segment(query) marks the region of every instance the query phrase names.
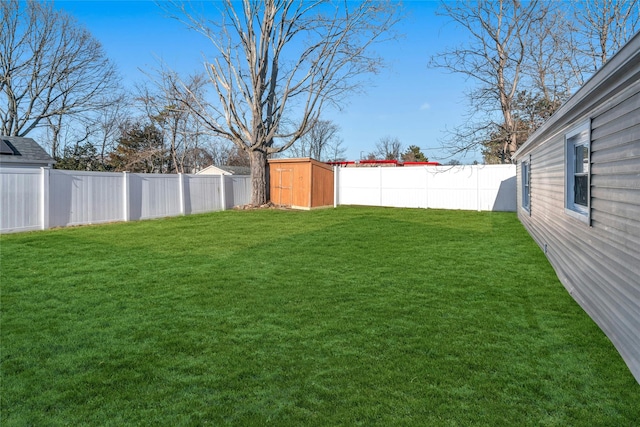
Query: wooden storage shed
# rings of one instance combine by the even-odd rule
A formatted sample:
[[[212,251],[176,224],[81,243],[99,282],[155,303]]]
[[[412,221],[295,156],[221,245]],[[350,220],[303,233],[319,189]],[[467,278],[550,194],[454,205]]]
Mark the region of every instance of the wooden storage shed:
[[[270,194],[271,202],[277,205],[301,209],[310,209],[334,205],[334,179],[333,168],[329,165],[310,158],[294,158],[292,159],[269,159],[270,187]]]
[[[525,227],[544,251],[563,285],[610,339],[640,383],[640,34],[637,34],[575,93],[545,124],[539,128],[515,154],[517,169],[518,216]]]

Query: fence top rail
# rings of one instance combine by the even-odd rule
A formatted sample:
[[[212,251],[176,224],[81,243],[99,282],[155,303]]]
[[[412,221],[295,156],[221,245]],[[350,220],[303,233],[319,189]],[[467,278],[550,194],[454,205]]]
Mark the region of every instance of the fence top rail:
[[[214,177],[219,178],[217,177],[223,176],[226,178],[250,178],[250,175],[237,175],[235,174],[231,175],[211,174],[183,174],[191,178],[209,178]]]
[[[49,173],[56,174],[72,175],[83,176],[89,176],[112,177],[122,177],[124,173],[120,172],[111,172],[89,171],[70,170],[56,169],[51,169]]]
[[[99,171],[90,171],[74,170],[33,167],[9,166],[3,165],[0,168],[0,173],[5,174],[41,174],[43,169],[48,169],[50,173],[57,174],[74,175],[83,176],[122,177],[124,173],[133,176],[138,176],[153,179],[166,179],[172,177],[178,178],[179,174],[166,174],[144,173],[119,172]],[[184,174],[182,175],[191,179],[219,179],[221,175]],[[226,175],[227,178],[233,178],[248,179],[251,175]]]
[[[26,174],[37,175],[42,173],[42,172],[41,168],[14,167],[8,167],[2,166],[4,167],[0,167],[0,174]]]
[[[183,175],[189,179],[195,179],[193,180],[200,179],[205,179],[203,180],[210,179],[221,179],[219,178],[223,175],[207,175],[203,174],[199,175],[195,174],[185,174]]]

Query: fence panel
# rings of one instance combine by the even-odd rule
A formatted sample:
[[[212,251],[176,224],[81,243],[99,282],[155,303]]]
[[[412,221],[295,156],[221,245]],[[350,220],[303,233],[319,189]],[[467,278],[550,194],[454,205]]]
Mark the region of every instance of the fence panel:
[[[480,210],[509,211],[515,212],[517,207],[516,198],[516,191],[517,187],[516,180],[516,172],[515,165],[488,165],[480,168],[479,184]]]
[[[491,210],[516,211],[515,165],[477,165],[473,166],[451,166],[401,167],[397,168],[381,167],[340,168],[338,175],[338,204],[449,209],[472,210]]]
[[[161,217],[176,216],[181,214],[180,197],[180,181],[178,175],[143,174],[137,173],[132,173],[129,177],[129,196],[130,220],[161,218]]]
[[[0,231],[5,232],[37,230],[42,227],[41,211],[42,207],[42,173],[41,169],[23,168],[9,168],[1,167],[0,172]]]
[[[50,227],[146,219],[214,211],[249,203],[251,192],[250,176],[225,176],[225,207],[222,200],[221,177],[212,175],[196,175],[117,173],[52,170],[45,168],[12,168],[3,166],[0,170],[0,232],[36,230]]]
[[[50,227],[100,223],[124,220],[124,201],[122,196],[124,184],[122,174],[58,170],[50,170],[50,185],[49,190],[50,198]]]
[[[221,175],[184,175],[185,214],[200,213],[222,210],[223,208],[221,201],[221,192],[220,188],[221,182]]]
[[[381,206],[382,204],[380,193],[381,193],[380,178],[381,168],[366,168],[343,168],[339,170],[338,191],[338,204],[363,205]]]
[[[478,168],[470,166],[463,167],[459,166],[443,167],[439,166],[428,170],[429,174],[428,179],[428,207],[439,209],[474,210],[478,210],[478,194],[477,190],[478,176]]]
[[[398,173],[402,169],[396,168],[383,167],[379,168],[381,175],[381,205],[391,207],[420,208],[427,208],[427,193],[425,188],[426,182],[426,173],[424,168],[407,168]]]
[[[225,189],[226,207],[228,208],[236,206],[240,206],[249,204],[251,200],[251,177],[247,175],[233,175],[225,177]]]
[[[59,226],[154,218],[212,211],[250,203],[251,183],[249,176],[225,176],[225,206],[222,207],[221,180],[220,176],[133,174],[88,172],[2,167],[0,171],[0,232],[23,231]],[[454,209],[516,211],[516,191],[515,166],[511,165],[483,166],[379,168],[341,168],[337,176],[337,204]]]

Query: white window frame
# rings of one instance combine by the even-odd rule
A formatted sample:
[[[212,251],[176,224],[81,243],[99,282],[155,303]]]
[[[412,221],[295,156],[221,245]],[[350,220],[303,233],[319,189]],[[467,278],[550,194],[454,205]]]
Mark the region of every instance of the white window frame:
[[[591,134],[590,136],[591,124],[589,119],[587,121],[570,130],[565,136],[565,213],[571,216],[586,223],[590,223],[590,211],[591,197],[590,193],[591,173]],[[575,182],[577,176],[586,177],[587,182],[586,195],[586,206],[576,202]],[[587,147],[588,153],[582,172],[576,173],[576,147]]]
[[[531,212],[531,158],[528,156],[527,160],[523,160],[521,163],[521,206],[523,210],[530,214]]]

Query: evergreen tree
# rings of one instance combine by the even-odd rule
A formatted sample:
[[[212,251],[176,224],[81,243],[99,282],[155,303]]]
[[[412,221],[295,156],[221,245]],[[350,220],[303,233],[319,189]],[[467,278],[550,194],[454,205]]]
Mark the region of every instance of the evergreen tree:
[[[405,162],[428,162],[428,159],[421,150],[420,147],[414,145],[410,145],[406,151],[402,155],[402,160]]]
[[[137,122],[132,124],[128,124],[124,126],[116,148],[110,155],[110,166],[117,171],[124,171],[148,173],[166,173],[170,159],[165,150],[161,131],[152,124],[144,124]]]

